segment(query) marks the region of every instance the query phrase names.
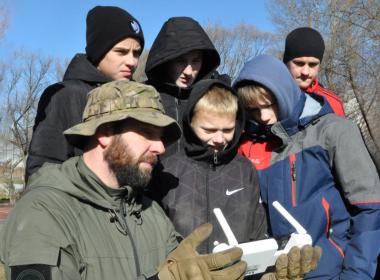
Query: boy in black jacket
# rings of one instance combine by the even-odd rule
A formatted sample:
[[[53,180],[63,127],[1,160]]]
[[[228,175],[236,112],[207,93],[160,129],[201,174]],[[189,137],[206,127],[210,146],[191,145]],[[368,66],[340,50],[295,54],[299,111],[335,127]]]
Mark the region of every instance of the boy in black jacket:
[[[244,122],[243,111],[238,102],[235,92],[226,84],[219,80],[207,79],[197,83],[192,90],[183,117],[183,129],[186,148],[178,153],[162,160],[161,165],[161,170],[157,170],[150,190],[151,196],[160,202],[179,233],[185,236],[195,227],[206,222],[213,224],[214,230],[206,245],[201,248],[200,252],[209,252],[213,249],[213,241],[226,242],[224,234],[212,212],[213,208],[220,207],[240,243],[264,238],[267,230],[265,213],[259,201],[259,191],[257,173],[248,160],[237,153],[236,149]]]

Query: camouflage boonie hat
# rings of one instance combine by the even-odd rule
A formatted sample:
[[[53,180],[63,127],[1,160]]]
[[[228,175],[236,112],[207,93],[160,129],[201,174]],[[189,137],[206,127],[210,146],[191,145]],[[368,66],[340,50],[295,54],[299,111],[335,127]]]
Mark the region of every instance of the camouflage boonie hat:
[[[177,140],[181,134],[181,129],[177,122],[172,118],[166,115],[158,93],[153,87],[136,82],[130,81],[113,81],[96,88],[89,92],[87,103],[82,116],[82,122],[64,131],[67,139],[72,145],[82,148],[85,142],[83,138],[95,135],[97,128],[102,124],[120,121],[130,118],[156,126],[165,128],[163,134],[163,142],[167,145]]]

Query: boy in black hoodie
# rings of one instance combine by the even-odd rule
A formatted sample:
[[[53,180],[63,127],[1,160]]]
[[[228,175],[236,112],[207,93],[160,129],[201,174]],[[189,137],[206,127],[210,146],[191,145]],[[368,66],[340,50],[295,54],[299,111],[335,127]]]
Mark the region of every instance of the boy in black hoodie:
[[[257,174],[249,160],[238,154],[236,149],[244,122],[243,111],[238,102],[236,94],[230,86],[216,79],[206,79],[197,83],[192,90],[183,115],[184,149],[172,156],[161,161],[162,169],[157,168],[151,190],[153,197],[160,202],[179,233],[185,236],[196,226],[208,222],[213,223],[214,229],[206,245],[201,248],[200,252],[209,252],[213,249],[213,241],[226,242],[224,234],[212,212],[213,208],[217,207],[221,209],[240,243],[264,238],[267,230],[265,212],[259,202],[259,190]]]
[[[171,17],[163,25],[153,44],[148,56],[145,71],[148,78],[147,84],[154,86],[161,96],[164,108],[167,114],[175,119],[180,123],[192,87],[196,82],[212,75],[220,63],[220,57],[215,47],[206,33],[197,21],[189,17]],[[184,148],[182,140],[169,147],[166,151],[164,156],[166,157]]]

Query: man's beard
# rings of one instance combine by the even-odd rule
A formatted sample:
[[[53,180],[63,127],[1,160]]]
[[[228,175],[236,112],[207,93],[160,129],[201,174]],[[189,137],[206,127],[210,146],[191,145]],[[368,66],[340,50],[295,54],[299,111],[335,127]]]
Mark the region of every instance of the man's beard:
[[[110,170],[114,173],[120,187],[128,185],[135,191],[140,191],[147,186],[151,179],[152,170],[139,170],[139,162],[149,162],[153,164],[153,167],[157,162],[157,157],[154,155],[144,155],[137,159],[132,157],[132,152],[129,146],[123,143],[120,136],[115,136],[113,139],[111,144],[108,149],[104,151],[104,160],[108,163]]]

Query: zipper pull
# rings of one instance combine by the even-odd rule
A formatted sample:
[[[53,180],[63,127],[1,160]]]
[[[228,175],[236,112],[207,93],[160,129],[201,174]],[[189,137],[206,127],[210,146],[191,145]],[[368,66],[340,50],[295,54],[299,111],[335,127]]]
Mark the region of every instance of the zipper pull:
[[[292,179],[295,183],[296,179],[296,171],[295,162],[292,162],[291,171],[292,169]]]
[[[219,163],[218,160],[217,152],[215,151],[214,150],[213,161],[214,166],[218,164]]]
[[[296,156],[295,154],[291,154],[289,158],[290,162],[291,188],[292,207],[296,207],[297,203],[297,195],[296,176]]]
[[[291,154],[289,157],[290,163],[291,173],[291,177],[294,183],[296,180],[296,156],[295,154]]]

